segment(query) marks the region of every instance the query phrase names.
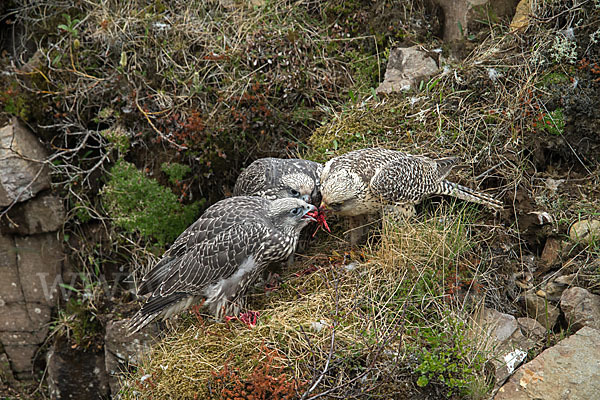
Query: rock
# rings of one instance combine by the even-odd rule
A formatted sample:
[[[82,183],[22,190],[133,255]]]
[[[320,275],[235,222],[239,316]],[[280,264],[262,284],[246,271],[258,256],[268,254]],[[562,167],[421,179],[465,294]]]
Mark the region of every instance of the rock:
[[[600,331],[585,326],[575,334],[563,340],[556,345],[544,351],[533,360],[519,368],[506,384],[501,387],[495,395],[494,400],[532,400],[536,399],[553,400],[576,399],[596,399],[600,390],[600,364],[598,360],[598,350],[600,346]]]
[[[378,94],[382,93],[386,94],[404,91],[417,87],[421,80],[425,80],[437,73],[439,69],[436,61],[423,51],[419,50],[418,46],[406,48],[395,48],[391,50],[385,74],[384,80],[379,86],[376,91]]]
[[[569,234],[570,238],[574,241],[579,242],[585,244],[590,244],[595,241],[600,241],[600,220],[583,220],[576,222],[570,227]]]
[[[18,345],[39,344],[43,343],[49,330],[48,326],[44,326],[39,330],[32,332],[0,332],[0,342],[5,345]]]
[[[65,219],[65,212],[62,200],[51,194],[42,194],[28,201],[15,205],[8,213],[8,218],[3,218],[0,222],[0,232],[7,234],[32,235],[33,234],[51,232],[61,229]]]
[[[12,370],[18,377],[31,378],[33,370],[34,357],[41,344],[45,341],[46,336],[48,332],[48,324],[51,317],[50,308],[42,304],[28,303],[24,304],[20,303],[11,303],[0,307],[0,341],[9,359]]]
[[[562,245],[561,241],[559,239],[550,237],[546,241],[546,243],[542,252],[540,259],[542,263],[545,271],[552,268],[557,261],[559,261]],[[539,269],[537,273],[541,273]]]
[[[33,357],[47,336],[49,323],[51,319],[51,305],[57,301],[56,288],[50,288],[61,274],[63,254],[60,243],[55,234],[47,233],[39,235],[13,237],[0,234],[0,348],[4,347],[14,374],[19,379],[31,380],[33,376]]]
[[[15,303],[11,304],[7,304],[0,307],[0,331],[23,332],[33,331],[32,326],[32,322],[29,317],[26,306],[24,304]]]
[[[564,291],[560,302],[560,306],[570,327],[577,330],[587,326],[600,330],[600,296],[591,293],[585,289],[578,287],[573,287]]]
[[[138,363],[142,354],[149,351],[151,344],[158,335],[158,330],[155,323],[130,336],[126,326],[127,320],[120,321],[110,321],[106,324],[105,337],[105,361],[109,384],[112,393],[116,393],[120,390],[119,379],[118,375],[123,371],[126,371],[130,365],[134,365]]]
[[[567,286],[571,285],[575,282],[577,278],[577,274],[569,274],[567,275],[563,275],[555,278],[553,281],[559,284]]]
[[[7,303],[24,301],[24,298],[19,277],[17,263],[17,254],[15,244],[13,238],[9,236],[0,235],[0,308]],[[2,325],[0,323],[0,330],[2,329]]]
[[[50,187],[49,167],[42,163],[48,156],[47,151],[25,125],[20,122],[17,118],[13,118],[10,124],[0,129],[0,207],[5,207],[16,201],[24,201],[34,197],[36,193]]]
[[[519,364],[524,361],[528,352],[536,343],[524,336],[519,328],[517,320],[511,315],[502,313],[492,309],[483,307],[479,312],[475,314],[470,327],[470,336],[478,342],[485,344],[485,350],[489,352],[492,357],[491,362],[495,369],[495,377],[497,386],[502,384],[514,371]]]
[[[58,338],[47,353],[47,380],[51,399],[67,399],[76,398],[81,400],[107,398],[109,394],[108,377],[105,368],[104,352],[100,352],[76,350],[71,349],[64,338]]]
[[[556,323],[560,313],[559,308],[544,298],[536,295],[534,292],[528,291],[518,300],[528,316],[536,320],[547,329],[552,329]]]
[[[509,339],[518,328],[517,320],[511,315],[502,313],[496,310],[484,307],[478,320],[479,325],[485,329],[488,333],[488,337],[498,343],[502,343]]]
[[[510,31],[523,31],[528,27],[531,11],[531,0],[521,0],[518,4],[516,8],[515,14],[510,24]]]
[[[547,300],[554,301],[559,301],[561,297],[563,292],[567,289],[568,286],[555,281],[551,281],[544,285],[544,296]]]
[[[32,328],[31,331],[36,331],[45,327],[51,319],[51,308],[44,304],[34,303],[27,303],[26,306],[27,311],[32,324]]]
[[[5,345],[4,348],[10,362],[12,371],[16,373],[22,373],[24,372],[29,373],[33,373],[33,363],[34,357],[39,347],[40,346],[34,345]]]
[[[521,317],[516,319],[520,328],[525,337],[529,338],[537,342],[545,339],[547,335],[547,330],[539,322],[534,319],[526,317]]]
[[[23,290],[24,296],[27,302],[43,303],[49,305],[54,305],[57,300],[57,295],[58,287],[53,285],[57,277],[59,277],[62,271],[62,263],[64,256],[62,249],[62,245],[53,233],[47,233],[45,234],[21,237],[15,237],[15,243],[19,256],[18,266],[20,279]]]
[[[12,387],[16,384],[14,375],[10,367],[10,362],[6,354],[0,351],[0,385],[7,384]]]
[[[547,300],[559,302],[561,298],[563,293],[569,286],[573,286],[577,278],[577,274],[569,274],[571,275],[560,276],[552,278],[550,281],[543,285],[543,288],[541,297],[545,297]]]

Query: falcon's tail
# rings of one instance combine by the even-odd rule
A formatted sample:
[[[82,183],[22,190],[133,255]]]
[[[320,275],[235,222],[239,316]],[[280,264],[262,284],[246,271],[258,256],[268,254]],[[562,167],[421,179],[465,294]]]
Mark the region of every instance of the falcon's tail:
[[[164,319],[168,318],[188,308],[196,300],[195,297],[182,293],[177,293],[177,292],[170,295],[158,297],[151,297],[142,307],[130,320],[128,324],[128,327],[130,334],[136,333],[157,318],[161,317]]]
[[[127,325],[129,331],[129,335],[135,334],[149,324],[158,317],[162,313],[158,312],[151,314],[142,314],[141,309],[131,318]]]
[[[503,206],[502,202],[491,196],[457,184],[445,180],[441,182],[440,188],[437,194],[449,195],[463,200],[485,205],[497,211],[502,210]]]

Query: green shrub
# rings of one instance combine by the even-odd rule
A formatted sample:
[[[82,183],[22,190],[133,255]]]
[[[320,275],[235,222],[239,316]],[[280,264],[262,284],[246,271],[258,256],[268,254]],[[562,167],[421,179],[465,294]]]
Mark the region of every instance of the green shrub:
[[[188,226],[194,221],[198,214],[202,202],[197,202],[187,205],[182,205],[178,200],[177,196],[167,188],[160,185],[156,180],[147,177],[132,164],[120,159],[111,170],[111,176],[102,192],[104,206],[116,225],[129,232],[137,232],[147,239],[155,239],[161,245],[173,241]]]
[[[455,394],[467,395],[470,388],[476,386],[484,370],[486,359],[484,354],[475,350],[471,340],[466,336],[467,328],[463,322],[450,318],[444,326],[439,326],[423,329],[422,334],[425,344],[417,349],[419,361],[416,371],[419,375],[417,386],[424,387],[431,383],[440,384],[446,387],[448,396]]]
[[[191,168],[190,166],[174,162],[174,163],[161,163],[161,170],[168,176],[170,184],[175,184],[181,181],[187,174],[191,172]]]

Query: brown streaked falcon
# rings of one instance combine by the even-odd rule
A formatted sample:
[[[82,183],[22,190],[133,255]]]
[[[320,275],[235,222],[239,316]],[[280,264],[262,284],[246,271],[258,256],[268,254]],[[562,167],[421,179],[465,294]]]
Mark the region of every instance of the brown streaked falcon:
[[[350,216],[351,244],[357,244],[363,234],[357,227],[364,223],[362,216],[378,213],[383,210],[396,215],[411,216],[415,214],[414,206],[430,195],[450,195],[460,199],[485,205],[495,210],[502,210],[502,203],[495,198],[449,181],[445,179],[454,165],[458,162],[458,158],[454,157],[434,160],[424,156],[417,156],[397,151],[380,148],[367,148],[350,152],[330,160],[325,164],[321,177],[322,205],[340,215]]]
[[[209,207],[199,219],[181,234],[159,262],[144,277],[138,295],[150,294],[149,298],[130,322],[130,332],[136,332],[158,317],[168,318],[204,299],[204,305],[220,320],[226,315],[237,315],[244,304],[244,293],[269,263],[284,260],[294,252],[300,232],[313,218],[316,207],[300,199],[288,198],[271,201],[263,198],[241,196],[222,200]]]
[[[259,196],[272,200],[287,197],[299,198],[309,203],[318,205],[320,201],[320,192],[319,188],[320,176],[323,166],[316,162],[300,159],[261,158],[252,163],[238,176],[233,192],[233,196]]]

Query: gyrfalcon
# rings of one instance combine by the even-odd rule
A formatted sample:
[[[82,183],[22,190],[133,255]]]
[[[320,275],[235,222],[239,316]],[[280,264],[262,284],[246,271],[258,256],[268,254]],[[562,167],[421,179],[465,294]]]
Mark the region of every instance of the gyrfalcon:
[[[411,155],[403,152],[379,148],[367,148],[350,152],[330,160],[326,163],[322,172],[320,188],[322,196],[322,206],[340,215],[350,216],[351,243],[356,244],[363,234],[358,227],[364,223],[363,216],[384,211],[396,215],[411,216],[415,214],[414,206],[430,195],[450,195],[460,199],[485,205],[495,210],[502,210],[502,203],[491,196],[451,182],[445,179],[454,165],[458,162],[458,158],[453,157],[434,160],[424,156]]]
[[[300,198],[308,203],[318,205],[320,201],[320,192],[319,188],[320,176],[323,166],[316,162],[300,159],[261,158],[255,161],[242,171],[237,180],[233,192],[233,196],[259,196],[272,200],[287,197]]]
[[[300,199],[286,198],[272,201],[258,197],[241,196],[224,199],[209,207],[198,220],[181,234],[159,262],[144,277],[138,291],[139,295],[151,294],[146,302],[130,322],[130,332],[136,332],[158,317],[168,318],[204,299],[204,306],[220,320],[226,315],[237,315],[244,304],[244,294],[268,263],[286,260],[295,250],[301,229],[314,219],[316,208]]]

